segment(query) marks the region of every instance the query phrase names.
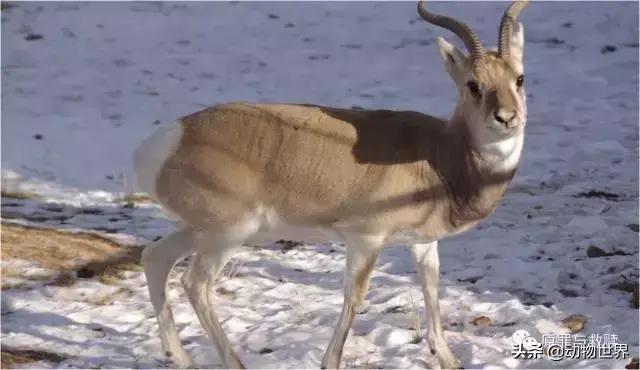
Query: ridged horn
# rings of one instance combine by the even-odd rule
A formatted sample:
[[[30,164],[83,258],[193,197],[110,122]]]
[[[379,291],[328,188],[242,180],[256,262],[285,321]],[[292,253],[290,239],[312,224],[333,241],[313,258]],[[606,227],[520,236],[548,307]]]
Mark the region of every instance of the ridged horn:
[[[418,13],[422,19],[430,23],[448,30],[454,33],[463,41],[471,56],[472,65],[476,66],[480,64],[484,58],[485,50],[479,38],[471,28],[465,23],[450,17],[431,13],[424,8],[424,0],[419,0],[417,7]]]
[[[501,20],[499,30],[498,51],[498,55],[502,58],[508,57],[510,54],[510,39],[514,26],[521,11],[525,8],[529,1],[530,0],[521,0],[517,1],[514,1],[505,11]]]

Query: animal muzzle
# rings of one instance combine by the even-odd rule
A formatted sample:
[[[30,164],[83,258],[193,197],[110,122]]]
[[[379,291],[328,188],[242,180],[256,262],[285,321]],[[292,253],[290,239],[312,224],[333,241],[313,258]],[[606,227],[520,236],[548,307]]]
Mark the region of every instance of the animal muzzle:
[[[520,119],[518,119],[518,115],[516,111],[500,108],[493,111],[493,118],[502,125],[506,128],[513,128],[518,126],[520,122]]]

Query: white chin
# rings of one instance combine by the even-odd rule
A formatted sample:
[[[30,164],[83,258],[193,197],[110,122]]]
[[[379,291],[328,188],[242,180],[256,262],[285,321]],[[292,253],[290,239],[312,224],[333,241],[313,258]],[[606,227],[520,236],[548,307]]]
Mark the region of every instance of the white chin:
[[[507,127],[506,125],[502,123],[495,120],[492,121],[492,122],[488,124],[488,126],[491,130],[500,135],[511,135],[516,134],[522,131],[523,125],[519,124]]]

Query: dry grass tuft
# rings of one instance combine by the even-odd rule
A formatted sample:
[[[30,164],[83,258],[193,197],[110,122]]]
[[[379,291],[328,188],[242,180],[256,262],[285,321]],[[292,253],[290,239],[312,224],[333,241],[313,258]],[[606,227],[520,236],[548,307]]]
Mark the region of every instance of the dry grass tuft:
[[[28,288],[28,284],[25,282],[9,282],[3,281],[0,286],[0,290],[3,291],[15,289],[23,289]]]
[[[59,363],[67,359],[67,356],[41,350],[29,349],[23,349],[11,348],[4,345],[2,347],[0,356],[2,369],[10,369],[17,365],[21,365],[41,361],[45,361],[51,363]]]
[[[50,279],[54,274],[55,276],[55,271],[46,270],[42,271],[28,273],[23,269],[18,267],[10,266],[2,266],[2,278],[16,278],[33,281],[42,281]]]
[[[149,195],[145,193],[126,193],[120,200],[125,208],[135,208],[136,204],[141,204],[148,203],[157,204],[156,200]]]
[[[55,273],[77,270],[77,276],[81,278],[90,278],[96,276],[103,282],[112,282],[123,279],[123,271],[141,270],[140,259],[142,248],[135,246],[124,246],[114,241],[95,234],[67,232],[51,229],[3,223],[1,237],[1,253],[4,260],[14,259],[36,263],[42,268],[50,270],[51,274],[43,274],[42,279],[50,279]],[[29,280],[34,280],[33,275],[27,275],[18,269],[3,268],[3,276],[17,277]],[[66,274],[59,274],[52,284],[57,285],[71,284],[75,280],[73,276]],[[83,265],[78,268],[76,260],[86,261]]]
[[[37,199],[41,197],[38,194],[30,192],[22,191],[16,191],[2,190],[1,192],[1,196],[3,197],[17,199]]]
[[[97,298],[94,302],[97,305],[107,305],[112,304],[115,299],[123,296],[125,297],[133,295],[134,293],[130,288],[122,287],[112,293],[103,295]]]
[[[145,193],[127,193],[123,198],[124,201],[131,201],[141,203],[156,203],[156,201],[149,195]]]

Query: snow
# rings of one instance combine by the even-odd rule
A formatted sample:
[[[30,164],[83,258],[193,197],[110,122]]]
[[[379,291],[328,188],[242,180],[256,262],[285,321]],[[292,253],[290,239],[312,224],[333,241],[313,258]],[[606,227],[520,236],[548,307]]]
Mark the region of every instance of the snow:
[[[456,91],[445,72],[434,39],[439,34],[460,45],[455,36],[417,20],[414,2],[196,2],[192,3],[124,2],[24,2],[2,13],[2,157],[3,189],[37,192],[42,200],[3,199],[3,210],[46,217],[38,223],[65,229],[93,229],[131,241],[148,241],[169,233],[174,226],[155,205],[141,204],[132,209],[122,207],[121,194],[131,190],[131,155],[137,143],[159,126],[196,110],[223,101],[271,101],[418,110],[438,115],[450,114]],[[520,16],[525,28],[525,61],[529,114],[522,164],[498,211],[474,230],[441,243],[441,307],[448,343],[466,368],[621,368],[629,359],[569,359],[561,361],[512,359],[510,334],[521,328],[544,334],[564,333],[559,321],[574,313],[589,317],[583,334],[612,332],[638,356],[638,311],[629,305],[629,293],[609,288],[623,279],[638,281],[638,235],[631,225],[638,223],[638,6],[637,2],[533,2]],[[247,366],[259,368],[317,368],[340,311],[344,248],[329,241],[322,245],[303,245],[286,251],[276,246],[244,248],[215,287],[218,304],[215,308],[232,343]],[[30,290],[3,291],[2,345],[44,349],[70,357],[60,364],[32,363],[23,367],[152,368],[169,366],[162,353],[143,274],[133,271],[119,288],[84,279],[70,287],[38,286]],[[421,368],[435,365],[424,341],[413,345],[415,314],[420,313],[425,328],[422,298],[407,249],[386,248],[374,273],[365,311],[357,316],[343,352],[343,367],[382,368]],[[170,291],[180,335],[197,364],[210,367],[222,366],[179,287],[176,275],[172,278]],[[487,44],[495,45],[503,2],[448,2],[429,5],[435,10],[467,20]],[[586,249],[593,244],[615,255],[588,259]],[[468,322],[481,314],[492,318],[494,326],[473,326]],[[42,208],[50,203],[64,206],[58,213]],[[591,190],[612,193],[612,197],[588,195]],[[93,215],[80,212],[86,206],[101,210]],[[42,39],[26,41],[27,33],[43,35]],[[97,304],[104,295],[113,295],[106,304]],[[51,214],[64,214],[64,223]]]

